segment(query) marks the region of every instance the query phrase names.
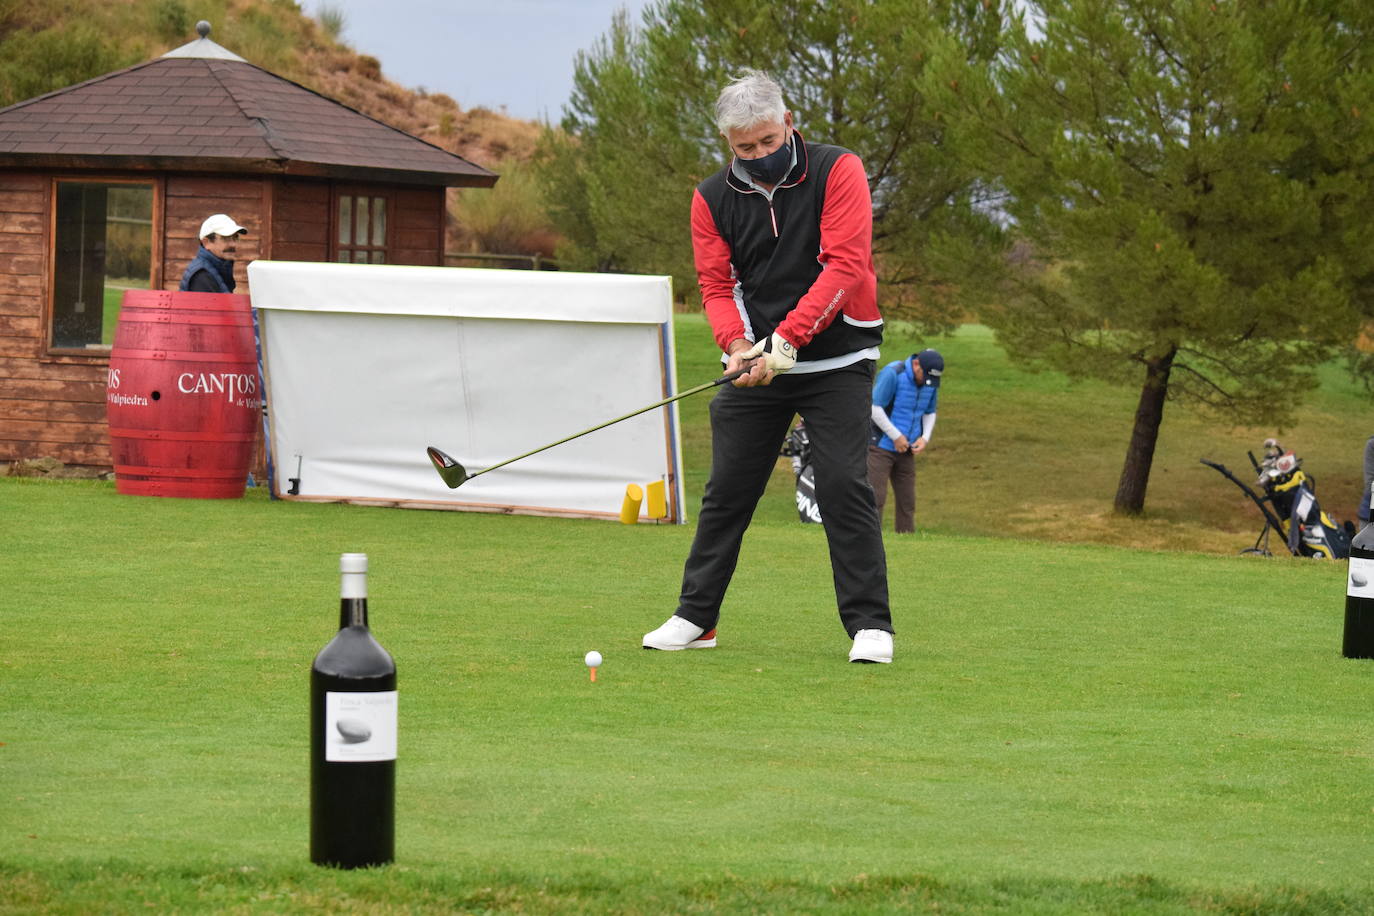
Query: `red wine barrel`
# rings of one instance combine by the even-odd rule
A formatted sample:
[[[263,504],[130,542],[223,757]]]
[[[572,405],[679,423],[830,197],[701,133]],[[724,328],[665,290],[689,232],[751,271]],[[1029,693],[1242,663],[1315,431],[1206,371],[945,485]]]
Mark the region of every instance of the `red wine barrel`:
[[[122,494],[196,498],[237,498],[243,495],[261,421],[261,391],[250,301],[248,295],[139,290],[124,292],[109,365],[107,388],[107,414],[117,491]]]

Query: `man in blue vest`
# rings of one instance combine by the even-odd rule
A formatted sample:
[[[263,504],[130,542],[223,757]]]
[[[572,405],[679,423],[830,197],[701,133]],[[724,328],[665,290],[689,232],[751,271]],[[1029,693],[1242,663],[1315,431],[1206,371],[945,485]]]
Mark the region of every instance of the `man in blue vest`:
[[[893,490],[895,532],[914,533],[915,485],[915,455],[923,452],[928,445],[935,425],[938,391],[945,363],[940,353],[932,349],[926,349],[905,359],[888,364],[880,372],[874,385],[871,410],[872,428],[867,463],[869,480],[880,517],[884,509],[889,481]]]
[[[181,291],[221,293],[233,293],[236,283],[233,272],[237,238],[248,231],[225,214],[214,214],[206,219],[201,226],[200,235],[201,248],[185,270],[179,287]]]

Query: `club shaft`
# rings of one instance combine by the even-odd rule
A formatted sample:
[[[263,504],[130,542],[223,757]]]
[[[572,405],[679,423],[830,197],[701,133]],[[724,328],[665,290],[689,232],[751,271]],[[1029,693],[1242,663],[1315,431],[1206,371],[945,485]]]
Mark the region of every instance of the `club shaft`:
[[[724,384],[749,371],[748,367],[710,381],[621,416],[506,460],[469,475],[468,480],[480,475],[555,447],[594,432],[714,387]]]

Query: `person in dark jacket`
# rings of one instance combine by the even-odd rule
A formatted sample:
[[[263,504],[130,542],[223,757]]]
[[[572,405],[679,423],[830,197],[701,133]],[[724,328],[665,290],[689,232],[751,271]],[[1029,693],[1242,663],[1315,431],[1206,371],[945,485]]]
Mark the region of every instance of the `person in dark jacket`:
[[[727,372],[749,370],[719,391],[710,404],[713,456],[694,541],[685,565],[678,608],[666,623],[643,637],[644,649],[713,648],[721,605],[735,569],[742,538],[772,472],[794,416],[802,416],[813,450],[817,499],[821,505],[840,620],[850,640],[849,661],[890,663],[893,649],[884,545],[866,467],[870,395],[884,325],[877,306],[872,249],[872,205],[863,162],[848,149],[806,141],[795,127],[778,85],[764,73],[750,70],[724,88],[716,103],[716,124],[733,154],[730,164],[698,185],[691,204],[691,233],[703,304]],[[783,591],[768,600],[809,608],[814,598]]]
[[[873,426],[868,453],[868,474],[880,518],[883,514],[889,481],[893,492],[895,533],[915,533],[915,455],[922,453],[929,444],[936,421],[938,394],[944,363],[941,354],[932,349],[926,349],[903,360],[888,364],[878,374],[873,393],[871,415]]]
[[[206,219],[201,226],[200,235],[201,248],[185,270],[179,287],[181,291],[221,293],[233,293],[236,286],[233,270],[238,238],[248,231],[225,214],[214,214]]]

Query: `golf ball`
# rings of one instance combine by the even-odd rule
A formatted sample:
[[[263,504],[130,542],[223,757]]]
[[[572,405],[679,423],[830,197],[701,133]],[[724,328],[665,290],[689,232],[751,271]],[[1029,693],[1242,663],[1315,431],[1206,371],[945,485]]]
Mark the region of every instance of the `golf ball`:
[[[601,653],[594,650],[586,653],[584,661],[588,667],[597,667],[601,665],[603,660]]]

